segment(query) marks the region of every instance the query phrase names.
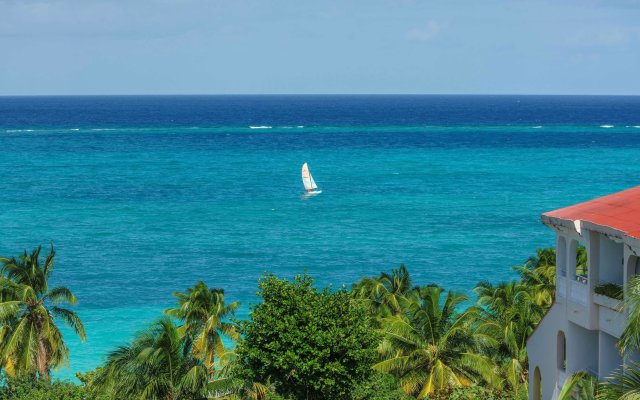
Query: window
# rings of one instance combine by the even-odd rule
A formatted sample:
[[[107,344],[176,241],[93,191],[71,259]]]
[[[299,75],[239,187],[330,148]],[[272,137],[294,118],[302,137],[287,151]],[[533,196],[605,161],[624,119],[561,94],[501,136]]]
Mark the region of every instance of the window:
[[[587,251],[584,245],[578,243],[576,250],[576,267],[575,271],[576,275],[576,281],[586,284],[588,283],[588,268]]]
[[[559,331],[557,337],[557,366],[559,370],[564,371],[566,370],[566,339],[565,335],[563,331]]]
[[[542,399],[541,392],[541,375],[540,371],[538,367],[536,367],[534,372],[533,389],[533,400],[540,400]]]

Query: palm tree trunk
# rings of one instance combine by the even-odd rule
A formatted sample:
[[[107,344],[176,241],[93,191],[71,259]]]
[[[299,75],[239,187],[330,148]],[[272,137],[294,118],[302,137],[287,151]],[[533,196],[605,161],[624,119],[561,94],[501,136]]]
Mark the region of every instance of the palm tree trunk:
[[[37,361],[37,367],[39,375],[41,380],[49,381],[50,377],[50,373],[47,356],[47,352],[46,347],[43,340],[40,340],[38,344]]]

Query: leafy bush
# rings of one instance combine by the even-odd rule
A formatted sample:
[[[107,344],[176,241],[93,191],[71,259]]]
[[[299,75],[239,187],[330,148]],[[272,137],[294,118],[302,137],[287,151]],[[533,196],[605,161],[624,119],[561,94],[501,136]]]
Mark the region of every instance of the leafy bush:
[[[109,398],[105,393],[101,393],[100,389],[94,385],[95,379],[103,370],[103,367],[99,367],[94,370],[81,373],[80,372],[76,373],[76,377],[81,383],[81,385],[86,392],[87,396],[86,397],[87,399],[96,400],[105,400]]]
[[[444,393],[435,397],[429,397],[430,400],[474,400],[478,399],[489,400],[527,400],[527,391],[521,391],[522,396],[514,397],[513,393],[474,385],[464,388],[458,388],[454,389],[448,393]]]
[[[412,400],[414,398],[404,393],[399,387],[397,379],[391,375],[383,373],[375,372],[369,380],[358,383],[355,387],[351,394],[351,400]]]
[[[297,276],[293,282],[270,275],[265,276],[260,282],[258,295],[263,298],[263,302],[253,307],[250,318],[241,325],[244,338],[236,349],[243,379],[254,382],[272,382],[277,393],[287,398],[340,399],[349,398],[356,383],[367,380],[371,374],[379,338],[370,327],[366,311],[362,305],[352,299],[346,290],[331,291],[328,287],[321,291],[313,287],[313,279],[306,275]]]
[[[4,383],[0,389],[0,399],[23,400],[85,400],[94,399],[94,397],[89,395],[85,387],[77,385],[67,381],[56,381],[48,382],[44,380],[29,379],[13,380],[2,382]]]
[[[606,283],[604,284],[600,284],[594,287],[594,293],[602,295],[618,300],[623,300],[623,290],[622,286],[616,284],[610,283]]]

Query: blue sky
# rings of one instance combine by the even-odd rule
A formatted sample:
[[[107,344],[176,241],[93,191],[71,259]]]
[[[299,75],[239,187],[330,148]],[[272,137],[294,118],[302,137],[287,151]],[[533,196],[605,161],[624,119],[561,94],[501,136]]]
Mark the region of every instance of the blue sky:
[[[249,0],[0,0],[0,95],[57,94],[199,94],[261,93],[425,93],[516,94],[640,94],[640,0],[503,0],[448,1],[388,0],[325,0],[321,1]]]

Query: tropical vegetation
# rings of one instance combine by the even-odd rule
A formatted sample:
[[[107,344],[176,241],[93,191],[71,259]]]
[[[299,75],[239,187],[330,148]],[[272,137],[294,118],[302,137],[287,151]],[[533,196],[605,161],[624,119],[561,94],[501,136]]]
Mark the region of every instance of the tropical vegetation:
[[[594,293],[609,297],[618,300],[623,300],[624,296],[623,286],[611,283],[605,283],[594,286]]]
[[[402,314],[381,318],[381,330],[384,337],[379,346],[380,361],[373,366],[374,369],[397,376],[401,387],[405,392],[418,398],[424,398],[457,387],[466,387],[475,382],[484,382],[493,387],[500,387],[500,381],[495,364],[484,350],[495,343],[493,338],[487,336],[478,329],[477,318],[479,309],[474,306],[459,312],[461,304],[469,299],[466,295],[449,291],[444,297],[445,290],[437,286],[426,286],[417,290],[416,301],[408,303]]]
[[[405,265],[374,276],[364,277],[350,288],[318,287],[307,273],[289,280],[266,274],[258,283],[260,302],[252,306],[248,320],[236,320],[235,313],[240,303],[226,300],[224,290],[199,282],[182,292],[175,292],[175,306],[165,310],[164,316],[140,331],[129,344],[112,349],[99,369],[78,376],[80,384],[52,380],[50,371],[66,363],[69,355],[58,324],[66,324],[83,340],[85,335],[81,320],[69,306],[78,302],[69,289],[62,287],[48,288],[56,254],[53,248],[43,260],[39,248],[16,257],[1,258],[0,293],[0,399],[162,399],[292,400],[297,399],[407,400],[526,399],[528,394],[528,360],[525,343],[555,299],[555,250],[541,249],[514,270],[519,279],[495,283],[480,281],[470,295],[432,284],[418,286]],[[630,363],[602,384],[584,372],[568,378],[560,399],[640,399],[640,365]],[[640,349],[640,278],[633,278],[624,291],[623,305],[629,310],[629,323],[618,345],[623,355]],[[622,299],[620,288],[601,284],[595,292]],[[586,272],[586,252],[580,247],[577,255],[578,269]]]
[[[373,372],[371,366],[375,360],[378,336],[370,327],[365,307],[359,302],[353,301],[346,289],[331,290],[327,288],[319,290],[313,286],[313,279],[305,274],[290,281],[267,274],[260,282],[258,294],[263,300],[252,309],[249,320],[242,323],[243,338],[238,346],[237,353],[242,375],[246,379],[263,383],[270,382],[277,393],[287,398],[298,399],[329,399],[350,398],[353,389],[357,383],[367,381]]]
[[[23,400],[57,400],[61,399],[68,400],[79,400],[96,399],[97,397],[92,395],[86,386],[82,385],[77,385],[70,382],[52,380],[46,381],[41,379],[21,378],[16,378],[9,380],[5,377],[4,381],[0,382],[0,399]]]
[[[65,364],[68,359],[68,351],[56,321],[60,321],[71,327],[81,339],[86,339],[83,325],[77,314],[63,305],[76,304],[77,300],[70,290],[63,286],[49,288],[49,281],[54,269],[55,251],[52,245],[49,253],[42,262],[40,255],[40,245],[30,253],[25,252],[18,257],[0,258],[2,265],[0,280],[0,365],[5,374],[10,377],[50,380],[50,370]]]
[[[165,317],[157,321],[147,329],[139,333],[130,345],[120,347],[110,353],[104,366],[94,380],[93,384],[99,392],[113,399],[132,399],[136,398],[153,399],[206,399],[207,372],[204,363],[193,355],[193,340],[169,318]]]
[[[175,296],[178,302],[177,307],[166,310],[165,314],[183,323],[183,333],[193,341],[191,348],[191,354],[194,358],[202,360],[209,374],[215,374],[216,360],[223,361],[228,352],[224,345],[223,337],[239,340],[239,333],[236,325],[224,320],[233,315],[239,304],[238,302],[226,303],[224,297],[224,289],[210,288],[203,282],[198,282],[185,293],[175,292]]]

